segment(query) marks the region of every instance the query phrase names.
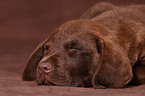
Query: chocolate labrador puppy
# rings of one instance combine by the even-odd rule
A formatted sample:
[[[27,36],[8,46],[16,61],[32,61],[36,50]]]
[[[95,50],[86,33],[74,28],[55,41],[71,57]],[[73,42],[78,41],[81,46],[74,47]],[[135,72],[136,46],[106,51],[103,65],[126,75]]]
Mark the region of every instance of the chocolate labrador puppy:
[[[38,46],[31,55],[25,68],[22,76],[23,80],[33,80],[37,79],[38,85],[49,85],[72,86],[78,86],[89,87],[93,86],[95,88],[119,88],[123,87],[128,84],[145,84],[145,5],[138,5],[122,6],[118,7],[112,4],[108,3],[98,3],[89,9],[83,14],[79,20],[73,20],[65,23],[58,28],[47,38],[41,43]]]

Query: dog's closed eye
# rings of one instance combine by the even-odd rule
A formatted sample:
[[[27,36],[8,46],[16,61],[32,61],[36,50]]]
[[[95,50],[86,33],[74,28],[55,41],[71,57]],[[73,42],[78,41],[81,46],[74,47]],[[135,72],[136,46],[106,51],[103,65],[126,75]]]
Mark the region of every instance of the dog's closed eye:
[[[80,50],[80,51],[84,48],[80,47],[69,46],[68,48],[67,46],[68,51],[76,50]]]
[[[71,51],[75,50],[82,51],[83,49],[83,47],[81,45],[74,42],[69,43],[71,44],[67,44],[66,43],[65,48],[67,51]]]
[[[44,49],[43,55],[46,55],[48,52],[50,46],[46,45],[43,46],[43,51]]]

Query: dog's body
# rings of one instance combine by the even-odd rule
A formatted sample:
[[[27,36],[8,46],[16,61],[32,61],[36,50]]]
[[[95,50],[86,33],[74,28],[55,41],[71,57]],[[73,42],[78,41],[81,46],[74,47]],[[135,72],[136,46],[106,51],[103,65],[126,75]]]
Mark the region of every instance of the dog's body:
[[[133,5],[126,7],[117,7],[109,3],[99,3],[89,9],[81,16],[81,20],[76,20],[70,21],[64,24],[58,28],[44,41],[40,44],[32,54],[25,68],[23,75],[23,80],[35,80],[37,76],[38,84],[55,85],[78,86],[94,86],[95,88],[116,87],[124,87],[127,83],[136,84],[145,84],[145,5]]]

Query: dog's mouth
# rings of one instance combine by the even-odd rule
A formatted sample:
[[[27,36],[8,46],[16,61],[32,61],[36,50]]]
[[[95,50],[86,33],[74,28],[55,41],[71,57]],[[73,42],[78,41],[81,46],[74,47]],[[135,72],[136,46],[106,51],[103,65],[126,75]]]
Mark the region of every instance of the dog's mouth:
[[[44,81],[38,82],[37,81],[38,85],[51,85],[55,86],[56,85],[51,82],[45,79]]]
[[[51,85],[55,86],[57,84],[54,84],[54,83],[50,81],[49,77],[46,75],[41,75],[41,77],[40,75],[38,79],[37,77],[37,84],[40,85]]]

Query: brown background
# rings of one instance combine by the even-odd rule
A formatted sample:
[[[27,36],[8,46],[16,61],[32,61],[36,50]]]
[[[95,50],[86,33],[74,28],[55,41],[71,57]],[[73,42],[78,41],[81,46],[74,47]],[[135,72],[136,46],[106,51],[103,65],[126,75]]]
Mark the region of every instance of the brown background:
[[[9,95],[13,96],[29,95],[33,95],[38,96],[44,94],[42,95],[56,96],[60,95],[67,96],[74,96],[82,94],[84,94],[84,96],[99,94],[99,96],[109,96],[114,95],[125,96],[123,95],[132,96],[137,96],[135,95],[143,96],[143,92],[145,95],[145,87],[144,85],[136,87],[124,89],[120,89],[116,90],[114,89],[100,90],[79,88],[69,87],[51,87],[45,86],[41,87],[36,85],[36,83],[31,82],[27,82],[21,81],[21,76],[23,68],[30,54],[40,41],[49,35],[51,32],[53,30],[60,25],[65,22],[69,20],[76,19],[78,19],[81,14],[88,8],[98,2],[102,1],[106,1],[111,2],[118,5],[123,4],[123,5],[132,4],[145,4],[145,0],[0,0],[0,96],[4,96]]]

